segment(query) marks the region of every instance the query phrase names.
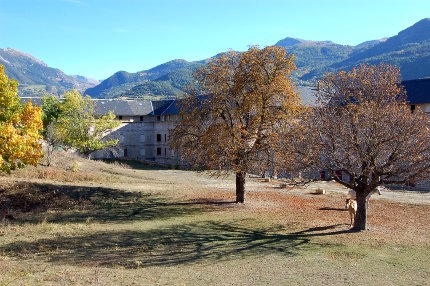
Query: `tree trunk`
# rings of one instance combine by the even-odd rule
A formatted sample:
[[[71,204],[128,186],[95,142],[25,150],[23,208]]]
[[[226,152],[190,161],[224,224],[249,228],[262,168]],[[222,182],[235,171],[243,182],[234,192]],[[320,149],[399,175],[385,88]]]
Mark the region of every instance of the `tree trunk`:
[[[357,211],[356,214],[353,228],[351,229],[357,231],[366,230],[367,228],[367,211],[366,194],[363,190],[358,191],[356,190]]]
[[[237,172],[236,175],[236,203],[244,203],[245,195],[245,182],[246,172]]]
[[[47,146],[47,166],[49,167],[51,165],[52,157],[53,150],[53,146],[50,146],[52,145],[48,143]]]

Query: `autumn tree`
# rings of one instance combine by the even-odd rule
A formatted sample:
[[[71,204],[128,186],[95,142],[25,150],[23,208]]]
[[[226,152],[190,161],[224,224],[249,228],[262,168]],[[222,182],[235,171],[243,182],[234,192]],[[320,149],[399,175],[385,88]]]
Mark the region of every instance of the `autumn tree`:
[[[32,106],[31,102],[22,105],[18,94],[18,82],[14,80],[9,80],[5,72],[4,66],[0,64],[0,171],[10,172],[12,170],[28,165],[37,165],[38,161],[42,158],[42,149],[40,144],[42,125],[41,112],[40,108]]]
[[[111,112],[105,115],[97,116],[94,111],[94,104],[90,97],[83,97],[78,91],[74,90],[64,93],[63,100],[60,105],[59,115],[55,127],[55,136],[63,146],[74,148],[79,152],[88,157],[93,152],[105,148],[114,146],[118,143],[118,139],[109,139],[106,135],[120,124],[115,119],[115,115]]]
[[[172,145],[182,156],[185,161],[194,166],[204,169],[214,170],[218,173],[233,171],[236,177],[236,202],[243,203],[245,198],[245,179],[248,171],[265,162],[265,154],[270,147],[271,141],[276,140],[278,134],[276,128],[278,123],[289,119],[300,105],[300,100],[289,77],[295,67],[293,55],[287,56],[286,51],[279,47],[267,47],[263,49],[256,47],[251,47],[247,52],[239,53],[232,51],[225,53],[214,59],[205,66],[197,70],[194,75],[196,86],[181,102],[180,122],[172,132]]]
[[[401,85],[399,69],[389,65],[381,64],[377,66],[360,65],[349,72],[343,71],[326,75],[319,83],[318,98],[319,105],[300,120],[295,129],[295,136],[291,136],[292,129],[284,142],[284,149],[288,150],[287,154],[294,154],[296,163],[301,165],[301,170],[326,170],[339,183],[356,192],[357,212],[353,226],[353,230],[365,230],[367,226],[367,216],[366,197],[378,186],[389,184],[401,184],[428,174],[430,166],[430,135],[427,116],[419,109],[412,112],[406,101],[405,90]],[[341,177],[339,171],[343,172],[348,178]]]

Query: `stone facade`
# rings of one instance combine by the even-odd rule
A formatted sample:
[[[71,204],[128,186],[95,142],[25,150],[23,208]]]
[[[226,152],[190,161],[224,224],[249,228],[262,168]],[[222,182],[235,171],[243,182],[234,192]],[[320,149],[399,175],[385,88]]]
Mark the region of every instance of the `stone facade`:
[[[169,130],[175,127],[179,115],[176,106],[176,101],[172,100],[166,101],[141,101],[135,100],[131,101],[123,100],[111,100],[109,105],[115,114],[117,119],[121,121],[121,125],[106,136],[108,138],[115,138],[119,140],[118,146],[112,148],[108,148],[94,152],[91,156],[93,159],[116,158],[150,161],[170,166],[180,165],[179,156],[169,147]],[[106,101],[96,101],[95,111],[101,114],[106,112],[106,106],[103,106],[104,112],[99,106],[103,104],[107,106]],[[126,105],[142,104],[142,108],[133,111],[133,114],[125,109]],[[145,107],[151,106],[150,110]]]

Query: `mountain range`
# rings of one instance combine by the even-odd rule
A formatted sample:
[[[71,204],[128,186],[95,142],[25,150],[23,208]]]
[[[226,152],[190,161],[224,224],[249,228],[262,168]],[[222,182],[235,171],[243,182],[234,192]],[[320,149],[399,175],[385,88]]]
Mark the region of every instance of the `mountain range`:
[[[81,76],[70,76],[57,69],[51,68],[39,60],[27,54],[11,49],[0,49],[0,63],[5,65],[7,74],[20,82],[20,95],[40,95],[46,93],[60,94],[69,89],[74,88],[92,97],[98,98],[135,97],[166,98],[180,96],[185,86],[192,81],[192,74],[195,69],[211,60],[209,59],[191,62],[179,59],[170,61],[148,70],[144,70],[134,73],[119,71],[108,78],[99,83]],[[292,76],[294,81],[301,86],[312,86],[324,73],[340,70],[348,70],[361,63],[374,64],[381,62],[397,65],[401,69],[402,79],[413,79],[430,77],[430,18],[426,18],[392,37],[367,41],[355,46],[337,44],[330,41],[311,41],[287,37],[274,44],[283,47],[291,54],[295,54],[297,70]]]
[[[378,42],[372,41],[361,44],[353,48],[347,57],[327,65],[315,68],[309,72],[300,77],[301,80],[306,81],[319,78],[324,72],[332,72],[338,70],[349,70],[353,67],[361,63],[372,64],[376,64],[383,62],[398,66],[404,80],[423,78],[430,76],[430,18],[426,18],[416,23],[412,26],[398,33],[398,35],[388,38],[379,40]],[[349,46],[343,46],[345,50]]]
[[[96,86],[86,90],[85,94],[95,98],[111,98],[123,96],[124,97],[143,97],[147,96],[174,97],[180,95],[185,86],[192,81],[192,74],[195,69],[205,63],[206,61],[189,62],[184,60],[173,60],[150,69],[134,73],[129,73],[125,71],[120,71],[111,76]]]
[[[6,72],[10,78],[16,79],[19,83],[19,91],[22,96],[42,96],[47,93],[59,95],[70,89],[76,89],[82,92],[91,87],[98,84],[99,81],[90,79],[77,75],[67,75],[63,72],[61,70],[49,67],[42,61],[29,54],[18,51],[10,48],[0,49],[0,64],[4,65]]]

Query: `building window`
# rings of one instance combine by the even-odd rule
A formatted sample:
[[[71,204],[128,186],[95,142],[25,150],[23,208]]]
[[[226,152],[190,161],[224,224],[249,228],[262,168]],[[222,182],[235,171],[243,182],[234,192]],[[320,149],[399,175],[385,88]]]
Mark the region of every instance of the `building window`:
[[[157,142],[161,142],[161,134],[157,134]]]
[[[118,116],[119,120],[122,120],[124,118],[122,116]]]
[[[127,157],[128,155],[127,149],[125,147],[124,149],[124,157]]]
[[[157,155],[160,156],[161,154],[161,148],[157,148]]]
[[[164,152],[165,150],[164,155],[167,156],[167,148],[166,149],[165,147]]]
[[[146,135],[142,134],[140,136],[140,142],[145,142],[145,136]]]
[[[157,121],[161,121],[161,116],[157,115],[156,118]]]
[[[411,112],[413,113],[415,111],[416,107],[416,105],[411,105],[410,109],[411,107]]]
[[[143,121],[143,116],[140,116],[140,121]]]
[[[168,135],[164,134],[165,136],[164,137],[166,143],[167,141],[167,136]]]
[[[143,149],[140,149],[140,154],[141,156],[145,156],[145,149],[141,148]]]

